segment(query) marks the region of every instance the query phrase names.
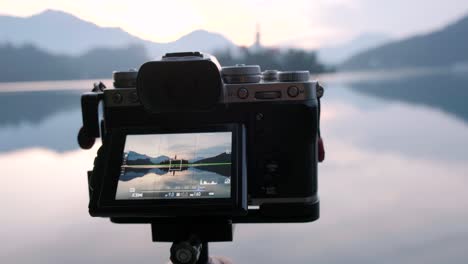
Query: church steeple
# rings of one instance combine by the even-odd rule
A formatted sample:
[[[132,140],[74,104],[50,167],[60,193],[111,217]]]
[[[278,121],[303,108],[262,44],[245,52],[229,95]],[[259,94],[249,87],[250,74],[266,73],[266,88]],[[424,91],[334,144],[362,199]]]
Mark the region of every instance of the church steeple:
[[[254,47],[258,49],[259,48],[261,48],[261,42],[260,42],[261,40],[260,25],[258,22],[256,25],[256,29],[255,40]]]

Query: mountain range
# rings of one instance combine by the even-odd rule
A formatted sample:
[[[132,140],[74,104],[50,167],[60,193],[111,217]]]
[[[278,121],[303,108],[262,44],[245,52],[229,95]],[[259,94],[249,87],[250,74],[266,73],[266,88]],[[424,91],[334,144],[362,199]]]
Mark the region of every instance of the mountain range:
[[[167,52],[194,50],[199,50],[213,53],[222,50],[230,50],[235,53],[237,47],[234,43],[223,35],[202,30],[196,30],[174,41],[165,43],[159,43],[143,39],[130,34],[118,27],[102,27],[90,22],[86,21],[66,12],[54,10],[46,10],[42,12],[28,17],[0,16],[0,43],[9,43],[15,46],[32,45],[46,52],[53,54],[78,56],[98,47],[105,48],[120,48],[136,44],[145,48],[150,59],[155,59]],[[338,45],[321,47],[318,51],[319,58],[330,64],[338,64],[357,52],[376,46],[390,39],[386,34],[368,33],[360,35],[352,40]]]
[[[222,153],[215,156],[207,158],[201,159],[195,162],[196,163],[230,163],[231,161],[231,154],[223,153]]]
[[[451,67],[464,68],[468,67],[468,15],[459,20],[440,29],[430,33],[411,37],[381,45],[359,53],[353,56],[343,63],[339,68],[343,70],[389,69],[419,67]]]
[[[132,45],[120,48],[95,48],[79,56],[61,55],[52,55],[32,45],[25,45],[17,47],[10,44],[0,44],[0,82],[28,81],[51,80],[71,80],[101,78],[111,78],[113,70],[126,70],[130,68],[136,68],[148,60],[148,56],[142,46],[138,45]]]
[[[144,161],[148,162],[148,161],[153,164],[158,164],[162,162],[171,159],[167,156],[163,155],[161,155],[157,157],[151,157],[147,155],[138,153],[138,152],[133,151],[129,151],[127,157],[127,164],[131,163],[134,165],[140,161]]]
[[[162,43],[155,42],[137,37],[126,32],[120,28],[114,27],[102,27],[90,22],[81,19],[71,14],[65,12],[53,10],[47,10],[40,13],[27,17],[8,16],[4,15],[0,16],[0,43],[9,43],[17,46],[27,44],[31,44],[45,51],[53,54],[70,55],[74,56],[81,55],[88,51],[99,47],[114,48],[121,48],[136,44],[143,46],[147,51],[149,56],[153,59],[158,58],[166,52],[172,52],[192,50],[197,50],[209,52],[214,52],[215,50],[228,48],[236,46],[230,40],[220,34],[210,32],[203,30],[196,30],[172,42]]]
[[[340,44],[321,47],[319,48],[317,53],[319,60],[327,64],[336,65],[341,64],[352,56],[356,54],[378,46],[388,42],[392,39],[389,35],[382,33],[365,33],[357,36],[350,40]]]
[[[197,50],[215,53],[222,58],[222,51],[232,50],[234,54],[242,50],[221,34],[200,30],[194,31],[172,42],[159,43],[137,37],[115,27],[102,27],[61,11],[47,10],[38,14],[27,17],[20,17],[0,15],[0,72],[0,81],[56,80],[98,78],[110,78],[112,70],[123,70],[137,67],[147,60],[156,59],[167,52]],[[468,16],[465,17],[443,28],[430,33],[392,41],[384,34],[364,34],[345,44],[319,48],[318,57],[331,64],[338,64],[338,70],[345,71],[418,67],[447,67],[468,68],[468,54],[465,49],[468,45]],[[248,52],[249,58],[242,58],[243,62],[262,64],[261,58]],[[304,68],[297,58],[286,53],[295,66]],[[270,55],[266,57],[278,57],[278,54]],[[287,64],[286,68],[292,68]]]
[[[161,155],[157,157],[153,157],[133,151],[129,151],[127,154],[127,165],[145,165],[152,164],[156,165],[166,161],[170,159],[167,155]],[[222,153],[215,156],[206,158],[202,157],[196,157],[189,160],[190,163],[200,164],[203,163],[227,163],[231,162],[231,154]]]

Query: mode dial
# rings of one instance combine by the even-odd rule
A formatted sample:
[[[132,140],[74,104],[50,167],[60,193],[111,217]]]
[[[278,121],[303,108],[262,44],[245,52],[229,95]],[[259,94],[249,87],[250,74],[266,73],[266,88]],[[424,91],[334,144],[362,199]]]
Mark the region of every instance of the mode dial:
[[[260,82],[261,78],[261,71],[260,66],[256,65],[251,65],[237,64],[239,65],[223,67],[221,71],[222,76],[225,83],[233,84],[240,83],[256,83]]]
[[[309,71],[283,71],[285,72],[281,72],[278,74],[278,78],[280,82],[302,82],[309,81],[310,77],[310,75]]]
[[[131,69],[127,71],[114,71],[113,73],[114,87],[117,88],[132,88],[136,87],[136,81],[138,73],[139,72],[135,69]]]

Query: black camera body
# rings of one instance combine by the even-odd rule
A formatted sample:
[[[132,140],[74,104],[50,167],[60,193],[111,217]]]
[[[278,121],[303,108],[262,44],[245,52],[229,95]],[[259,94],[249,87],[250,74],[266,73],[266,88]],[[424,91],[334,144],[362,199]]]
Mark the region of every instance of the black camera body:
[[[93,92],[82,94],[83,127],[79,135],[80,145],[84,148],[92,147],[93,139],[102,136],[102,145],[95,160],[93,171],[88,173],[90,197],[89,211],[92,216],[109,217],[116,223],[153,223],[196,218],[227,219],[233,223],[258,223],[309,222],[319,218],[319,201],[317,191],[317,173],[320,105],[318,100],[324,90],[316,81],[309,81],[309,72],[288,72],[266,71],[262,73],[259,66],[240,65],[221,68],[215,58],[195,52],[168,54],[161,60],[143,64],[137,72],[114,72],[114,89],[103,89],[96,86]],[[98,106],[102,100],[104,118],[99,123]]]

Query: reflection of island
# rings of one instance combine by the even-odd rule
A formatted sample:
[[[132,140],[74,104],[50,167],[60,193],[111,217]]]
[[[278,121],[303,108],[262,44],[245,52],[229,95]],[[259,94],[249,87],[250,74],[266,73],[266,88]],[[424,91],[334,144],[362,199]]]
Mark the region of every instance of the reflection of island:
[[[13,125],[17,125],[27,123],[38,124],[54,114],[70,110],[80,110],[80,97],[81,91],[35,91],[33,92],[6,92],[0,94],[0,126]],[[70,120],[72,122],[76,120]]]
[[[201,159],[197,158],[192,160],[197,160],[194,162],[181,158],[177,159],[177,155],[173,158],[163,155],[156,157],[151,157],[147,155],[138,153],[130,150],[128,153],[123,153],[126,158],[126,162],[123,166],[125,169],[125,173],[120,176],[120,181],[129,181],[139,177],[143,177],[148,174],[164,175],[170,172],[173,175],[177,175],[177,172],[189,170],[193,172],[198,172],[205,171],[228,177],[231,175],[231,154],[226,153],[222,153],[215,156]],[[211,182],[215,180],[207,180]]]
[[[231,187],[230,183],[230,177],[223,176],[216,173],[197,169],[196,167],[191,167],[186,170],[177,172],[175,176],[170,175],[159,175],[160,171],[153,169],[144,169],[140,177],[133,177],[132,179],[124,180],[120,179],[118,185],[116,195],[116,199],[132,199],[133,191],[145,194],[140,198],[153,199],[158,196],[159,193],[170,192],[213,192],[217,198],[224,197],[230,197],[230,191]],[[216,182],[218,184],[199,184],[205,182],[210,183]]]
[[[468,77],[461,74],[438,74],[436,75],[430,75],[415,77],[411,77],[400,79],[386,80],[370,82],[363,82],[353,83],[351,86],[353,90],[384,99],[424,105],[443,110],[456,116],[468,123],[468,109],[467,105],[468,91]]]
[[[0,143],[0,152],[5,152],[20,149],[35,147],[47,148],[56,151],[67,151],[79,148],[76,139],[77,133],[82,123],[81,119],[80,98],[81,91],[36,91],[32,92],[0,92],[0,135],[2,139]]]

